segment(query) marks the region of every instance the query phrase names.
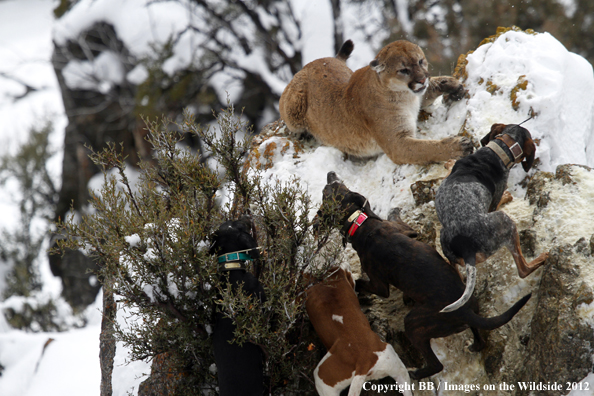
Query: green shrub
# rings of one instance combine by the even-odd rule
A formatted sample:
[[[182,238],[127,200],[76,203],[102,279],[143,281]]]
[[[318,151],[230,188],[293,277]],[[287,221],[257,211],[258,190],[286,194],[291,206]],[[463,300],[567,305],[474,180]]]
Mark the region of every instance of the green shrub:
[[[214,363],[210,336],[214,311],[221,308],[237,325],[235,343],[251,342],[263,346],[267,359],[266,368],[271,394],[298,394],[313,390],[312,371],[320,357],[319,348],[310,351],[308,347],[315,339],[304,311],[304,269],[311,270],[314,277],[321,278],[327,266],[336,265],[342,247],[328,242],[328,231],[321,230],[320,238],[315,240],[308,215],[313,209],[308,195],[297,180],[265,183],[256,170],[243,167],[251,146],[249,129],[230,107],[215,116],[219,128],[204,128],[195,124],[187,113],[183,124],[147,123],[149,141],[153,147],[154,162],[140,165],[139,181],[134,187],[128,178],[125,161],[114,144],[92,156],[93,161],[103,167],[105,179],[101,192],[92,194],[90,213],[76,221],[72,217],[59,226],[66,238],[59,243],[60,249],[80,249],[97,258],[101,265],[99,277],[118,296],[118,308],[128,308],[128,328],[116,323],[115,334],[131,351],[131,360],[150,359],[165,352],[183,379],[175,394],[196,394],[196,388],[213,389],[217,379],[210,366]],[[249,211],[256,223],[259,244],[263,247],[261,281],[267,296],[266,302],[260,303],[243,295],[240,288],[234,293],[218,275],[216,258],[208,255],[211,234],[225,220],[236,218]],[[191,134],[202,141],[215,165],[208,166],[203,159],[183,147],[183,135]]]
[[[0,230],[0,265],[9,267],[6,271],[1,271],[5,276],[1,299],[12,299],[1,313],[12,327],[28,331],[61,331],[73,326],[82,325],[81,320],[74,318],[67,318],[59,313],[58,302],[41,290],[41,281],[39,271],[39,261],[44,252],[43,248],[58,198],[58,194],[47,167],[48,161],[57,153],[50,148],[49,139],[54,127],[51,122],[45,122],[41,126],[31,128],[27,140],[22,143],[14,153],[5,155],[0,158],[0,186],[10,185],[14,193],[12,197],[18,209],[18,220],[13,228]]]
[[[31,128],[28,140],[19,147],[15,154],[8,154],[0,158],[0,185],[4,186],[8,183],[15,183],[18,192],[14,197],[19,209],[19,220],[16,227],[12,230],[2,230],[0,241],[0,258],[11,266],[6,277],[7,286],[4,291],[4,298],[14,295],[29,297],[32,292],[40,290],[41,286],[38,271],[35,263],[40,253],[57,199],[57,191],[47,170],[47,162],[55,153],[50,149],[49,140],[53,127],[51,123],[47,123],[39,128]],[[40,221],[45,221],[46,229],[39,229]]]

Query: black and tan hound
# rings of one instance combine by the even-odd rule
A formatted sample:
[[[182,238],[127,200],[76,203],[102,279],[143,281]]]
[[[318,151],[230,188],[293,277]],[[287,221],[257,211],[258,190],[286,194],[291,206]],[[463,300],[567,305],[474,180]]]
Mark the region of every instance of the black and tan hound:
[[[318,215],[318,221],[341,226],[345,240],[351,243],[360,259],[362,271],[366,273],[370,280],[357,279],[355,291],[372,293],[385,298],[390,296],[390,284],[401,290],[406,298],[414,301],[414,306],[404,319],[405,335],[422,354],[426,362],[426,366],[410,373],[411,378],[418,379],[428,377],[441,371],[443,366],[431,348],[430,340],[458,333],[468,328],[472,330],[474,337],[473,351],[480,351],[486,344],[477,329],[491,330],[506,324],[526,303],[531,295],[523,297],[504,313],[493,318],[485,318],[478,315],[479,308],[477,298],[472,298],[461,308],[451,313],[439,313],[443,307],[457,300],[464,292],[464,285],[457,270],[452,266],[430,245],[413,239],[416,235],[413,229],[396,216],[392,217],[389,221],[383,220],[373,212],[366,198],[360,194],[350,191],[338,178],[334,172],[329,172],[323,194],[323,202]],[[327,208],[334,205],[329,202],[336,202],[341,209],[341,215],[328,215]]]

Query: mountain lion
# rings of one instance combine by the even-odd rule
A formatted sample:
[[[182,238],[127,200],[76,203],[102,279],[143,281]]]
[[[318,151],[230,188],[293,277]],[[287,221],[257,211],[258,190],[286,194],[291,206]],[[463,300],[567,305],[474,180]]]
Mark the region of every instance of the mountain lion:
[[[474,147],[469,139],[456,136],[439,140],[415,139],[418,113],[421,109],[430,105],[438,96],[445,94],[444,100],[460,100],[465,92],[463,86],[457,79],[447,76],[429,77],[427,61],[421,48],[405,40],[396,41],[384,47],[369,65],[353,72],[347,67],[346,62],[354,47],[352,40],[347,40],[335,58],[322,58],[309,63],[297,74],[284,90],[279,103],[280,115],[292,133],[310,132],[321,144],[335,147],[347,154],[359,157],[370,157],[385,152],[395,164],[422,164],[460,158],[471,153]]]

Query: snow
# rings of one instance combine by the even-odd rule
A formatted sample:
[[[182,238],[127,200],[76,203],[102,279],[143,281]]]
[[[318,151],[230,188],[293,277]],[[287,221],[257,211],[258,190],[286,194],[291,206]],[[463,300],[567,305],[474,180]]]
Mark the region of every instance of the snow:
[[[151,42],[164,42],[184,29],[188,22],[188,14],[187,9],[189,2],[152,2],[145,0],[105,0],[101,1],[89,0],[82,0],[54,24],[53,37],[56,42],[61,45],[71,38],[76,37],[87,28],[98,22],[106,22],[113,25],[119,38],[130,45],[134,55],[139,55],[151,51]]]
[[[577,182],[576,186],[572,184],[563,185],[561,181],[554,180],[547,187],[551,201],[535,218],[540,233],[544,234],[546,230],[555,230],[555,242],[559,244],[575,244],[582,236],[594,235],[594,212],[591,207],[594,200],[594,172],[578,167],[572,167],[572,179]],[[592,283],[594,286],[594,278]]]
[[[113,396],[127,396],[130,394],[137,395],[139,384],[145,380],[150,372],[151,364],[143,361],[129,361],[127,355],[127,351],[122,342],[116,342],[116,354],[114,358],[114,367],[112,377]],[[117,320],[124,330],[134,324],[134,319],[138,319],[137,312],[125,307],[117,310]],[[119,299],[116,296],[116,301]],[[135,323],[140,324],[141,322]]]
[[[87,61],[73,60],[69,62],[63,70],[63,75],[67,86],[72,89],[90,90],[94,90],[107,94],[113,85],[120,85],[123,81],[125,77],[125,71],[124,66],[116,53],[109,51],[103,51],[93,62]]]
[[[488,133],[493,123],[519,123],[527,119],[531,108],[538,115],[524,124],[537,142],[537,157],[541,160],[536,169],[553,172],[559,164],[572,163],[594,166],[594,140],[592,132],[594,111],[594,77],[591,65],[583,58],[566,50],[554,37],[547,33],[534,35],[511,31],[506,33],[493,43],[483,45],[468,57],[468,78],[466,82],[471,99],[454,104],[449,110],[438,100],[433,109],[433,117],[421,125],[420,138],[443,138],[459,131],[464,125],[475,140],[479,140]],[[307,184],[315,206],[321,202],[321,192],[326,180],[326,172],[335,171],[353,191],[366,192],[373,208],[381,216],[385,216],[393,206],[401,206],[410,211],[413,203],[410,185],[416,181],[444,176],[445,172],[441,164],[419,167],[407,165],[401,166],[395,165],[383,154],[376,159],[363,162],[344,161],[341,151],[330,147],[319,147],[299,155],[299,161],[282,161],[280,151],[290,140],[279,136],[266,141],[260,150],[272,142],[276,143],[274,166],[265,172],[266,177],[287,180],[296,175]],[[510,187],[515,196],[523,198],[526,190],[518,184],[526,175],[519,165],[510,171]],[[528,80],[527,89],[518,91],[519,107],[517,111],[512,108],[510,95],[521,75]],[[585,204],[591,197],[589,191],[581,201],[573,204],[579,208],[588,208]],[[487,80],[499,87],[494,96],[487,91]],[[289,159],[295,152],[292,148],[284,156]],[[575,233],[587,231],[582,228]],[[558,214],[563,217],[565,212]]]
[[[89,190],[93,192],[96,196],[101,196],[102,188],[104,184],[105,180],[117,180],[117,190],[127,192],[125,185],[119,180],[119,169],[113,168],[105,172],[105,176],[103,173],[99,173],[93,176],[89,181],[87,186]],[[130,187],[134,190],[137,184],[139,183],[140,173],[136,168],[128,166],[125,170],[125,175],[128,180]]]
[[[205,51],[222,52],[236,64],[237,68],[226,68],[215,73],[210,80],[223,104],[229,95],[231,101],[237,99],[242,88],[238,80],[244,77],[244,70],[260,75],[276,94],[280,95],[292,76],[285,67],[273,72],[264,60],[266,56],[264,48],[251,44],[251,52],[247,54],[240,50],[236,39],[225,29],[219,30],[217,40],[225,46],[214,46],[207,35],[200,30],[211,23],[212,15],[202,13],[202,8],[189,0],[157,2],[146,0],[100,0],[82,0],[55,23],[53,29],[53,39],[60,45],[75,39],[80,33],[97,23],[105,22],[113,25],[118,36],[136,60],[150,58],[155,52],[155,43],[159,48],[173,38],[174,42],[172,54],[163,64],[163,70],[170,75],[191,65],[200,68],[200,57]],[[294,46],[280,37],[279,46],[291,57],[296,48],[301,49],[303,62],[307,63],[315,59],[335,55],[332,27],[332,12],[329,2],[312,2],[304,0],[293,0],[289,3],[273,5],[279,10],[279,20],[257,7],[255,11],[261,16],[263,25],[281,25]],[[374,50],[388,34],[377,27],[381,12],[380,8],[362,4],[354,4],[342,9],[345,29],[343,37],[353,39],[356,44],[349,63],[354,69],[364,66],[374,57]],[[70,87],[89,88],[105,92],[111,87],[110,82],[117,83],[121,82],[122,61],[113,56],[98,63],[99,59],[80,60],[72,59],[66,67],[67,81]],[[248,38],[254,35],[249,29],[253,23],[244,15],[233,21],[233,28]],[[147,77],[146,69],[137,67],[126,76],[130,82],[140,83]],[[134,15],[134,23],[130,23],[129,15]],[[290,10],[294,15],[294,20],[288,17]],[[295,20],[300,24],[300,31],[295,25]],[[115,75],[117,82],[107,76]],[[189,25],[196,29],[185,29]],[[213,5],[217,2],[206,2]],[[373,42],[367,40],[371,37]]]
[[[330,3],[317,1],[313,2],[301,1],[292,1],[295,13],[297,16],[298,20],[302,21],[302,27],[303,41],[316,40],[316,46],[305,46],[302,50],[303,63],[306,64],[316,59],[335,55],[334,47],[333,32],[331,28],[332,14]]]
[[[129,72],[126,76],[127,81],[131,83],[131,84],[138,85],[142,84],[149,76],[149,72],[148,71],[144,65],[137,65],[136,67]],[[145,105],[147,104],[142,104]]]
[[[537,148],[537,153],[542,163],[541,170],[554,171],[557,165],[567,163],[594,165],[594,141],[591,134],[594,99],[594,81],[592,67],[585,59],[566,50],[554,37],[547,33],[532,35],[512,31],[507,33],[495,42],[481,46],[468,58],[468,81],[472,87],[470,93],[473,98],[469,101],[467,110],[471,112],[471,127],[476,130],[480,129],[484,130],[494,122],[520,122],[529,117],[531,107],[536,114],[536,118],[526,123],[525,127],[529,129],[533,137],[542,141]],[[527,90],[520,90],[518,95],[519,111],[514,111],[509,104],[509,95],[522,75],[528,82]],[[489,80],[502,89],[493,97],[484,88]]]
[[[52,147],[59,151],[63,144],[63,131],[67,123],[55,74],[49,61],[52,52],[51,33],[52,18],[51,13],[51,2],[44,0],[24,0],[20,1],[5,1],[0,3],[0,77],[0,134],[3,138],[0,156],[14,153],[18,146],[25,141],[30,129],[34,126],[43,125],[48,119],[54,122],[55,131],[50,138]],[[10,180],[7,187],[0,189],[0,212],[2,216],[0,227],[10,229],[18,220],[18,210],[15,210],[15,197],[13,184]],[[54,181],[58,187],[62,157],[61,153],[53,157],[49,166]],[[25,86],[18,82],[24,82],[36,90],[19,100],[14,99],[26,94]],[[32,8],[39,12],[31,12]]]
[[[56,381],[56,366],[63,373],[87,372],[91,373],[100,370],[98,359],[80,359],[80,356],[89,356],[97,353],[99,333],[97,326],[91,326],[74,332],[50,334],[40,334],[46,337],[50,336],[55,340],[48,344],[41,354],[29,354],[37,359],[34,366],[35,371],[24,395],[34,395],[47,394],[48,384],[52,384],[52,391],[56,394],[88,394],[89,390],[98,389],[101,381],[95,376],[69,376],[68,380]],[[37,350],[40,345],[36,345]]]
[[[567,18],[573,18],[577,9],[577,4],[575,0],[557,0],[557,2],[563,6]]]
[[[538,170],[554,171],[556,166],[568,162],[594,166],[594,79],[591,65],[581,57],[568,51],[550,34],[530,35],[509,31],[493,43],[483,45],[468,57],[468,78],[466,82],[470,98],[447,108],[439,102],[434,105],[432,118],[420,126],[420,138],[440,138],[454,134],[464,126],[473,138],[478,140],[487,133],[492,122],[518,123],[527,119],[531,109],[537,116],[525,124],[537,142]],[[59,21],[53,23],[52,8],[56,3],[48,0],[5,0],[0,3],[0,133],[6,143],[0,153],[11,152],[26,138],[29,128],[48,118],[54,121],[56,132],[52,137],[52,145],[61,148],[66,120],[56,79],[51,66],[52,39],[62,44],[99,20],[111,23],[134,57],[141,58],[152,52],[151,42],[162,43],[181,32],[190,21],[196,25],[203,16],[196,13],[191,2],[156,2],[145,0],[82,0]],[[61,315],[70,330],[58,333],[27,333],[11,329],[0,314],[0,362],[5,368],[0,380],[0,396],[98,395],[100,374],[98,354],[102,294],[80,317],[74,317],[59,298],[61,282],[52,276],[45,259],[40,265],[44,289],[37,299],[52,298],[63,311]],[[263,144],[277,143],[274,166],[263,174],[270,180],[299,177],[307,187],[315,206],[320,203],[327,171],[334,170],[351,189],[366,194],[375,212],[384,217],[392,207],[398,206],[409,212],[415,212],[410,186],[415,180],[441,178],[446,172],[440,164],[421,167],[395,165],[384,155],[369,161],[346,161],[338,150],[328,147],[316,147],[300,153],[295,160],[293,145],[283,156],[279,150],[289,140],[275,136]],[[543,236],[551,239],[556,227],[567,227],[563,234],[569,244],[578,237],[592,234],[592,173],[576,169],[576,177],[585,182],[581,186],[560,188],[552,194],[565,204],[549,208],[549,216],[538,220],[543,229],[552,229]],[[331,11],[327,2],[290,0],[296,19],[302,23],[300,32],[287,20],[282,21],[306,62],[335,54],[330,29]],[[105,91],[125,80],[139,84],[149,76],[145,67],[138,66],[126,74],[122,61],[112,53],[106,52],[93,59],[73,61],[64,70],[69,86]],[[356,46],[348,64],[353,70],[368,64],[388,32],[379,32],[374,24],[381,11],[362,4],[354,4],[344,9],[345,38],[352,38]],[[113,377],[114,395],[136,394],[138,386],[150,369],[150,362],[126,362],[127,350],[118,342]],[[186,33],[176,44],[173,55],[165,64],[168,74],[197,60],[197,44],[204,38],[198,33]],[[273,73],[262,61],[262,53],[255,50],[251,56],[236,59],[245,70],[260,72],[278,94],[291,77],[281,72]],[[510,190],[517,199],[508,210],[529,217],[523,197],[524,189],[519,183],[526,176],[521,167],[514,167],[510,177]],[[0,207],[2,227],[11,227],[15,222],[14,189],[7,185],[0,188]],[[236,97],[239,88],[236,80],[240,75],[226,71],[215,76],[213,80],[219,95]],[[513,110],[509,97],[522,76],[528,81],[526,89],[517,91],[519,109]],[[61,155],[57,155],[49,164],[56,178],[61,170]],[[0,309],[26,302],[22,297],[0,301]],[[592,306],[583,304],[580,309],[586,320],[592,320]],[[23,81],[37,90],[18,100],[26,89],[16,81]],[[406,30],[411,28],[407,13],[399,12],[400,21]],[[88,186],[97,191],[104,178],[99,175]],[[522,286],[509,291],[506,300],[514,301]],[[575,1],[562,1],[569,14],[575,7]],[[487,91],[487,81],[499,87],[493,95]],[[280,46],[290,55],[292,47],[285,41]],[[406,1],[397,0],[398,10],[405,10]],[[129,236],[129,244],[139,243],[139,236]],[[82,319],[87,321],[85,328],[75,328]],[[584,379],[594,385],[594,373]],[[569,217],[582,220],[578,222],[564,223]],[[123,309],[118,311],[118,321],[124,317]],[[444,358],[443,349],[438,349],[439,358]],[[587,394],[573,390],[572,396]],[[264,24],[276,23],[265,19]]]
[[[4,396],[88,394],[90,389],[99,389],[99,376],[84,374],[97,372],[99,368],[98,354],[101,299],[101,294],[95,303],[88,308],[83,315],[89,323],[85,328],[56,333],[52,332],[27,333],[10,329],[0,323],[0,361],[6,368],[0,378],[0,394]],[[10,302],[7,300],[2,303],[2,310]],[[48,383],[52,384],[52,392],[48,392]],[[69,317],[66,313],[62,317]]]
[[[51,332],[27,333],[11,329],[5,321],[0,314],[0,362],[5,368],[0,379],[0,396],[10,396],[99,395],[100,375],[99,358],[99,340],[102,304],[102,292],[100,292],[93,304],[86,309],[82,316],[87,323],[86,327],[73,329],[63,332]],[[119,341],[116,345],[116,355],[114,359],[113,382],[113,396],[127,396],[129,391],[137,392],[139,385],[150,371],[150,364],[141,361],[129,362],[127,358],[127,350],[124,346]],[[121,308],[118,312],[118,322],[125,325],[124,318],[130,316],[129,312]],[[7,301],[0,304],[0,309],[4,309],[9,304],[16,303]],[[67,318],[72,315],[64,313],[63,317]]]

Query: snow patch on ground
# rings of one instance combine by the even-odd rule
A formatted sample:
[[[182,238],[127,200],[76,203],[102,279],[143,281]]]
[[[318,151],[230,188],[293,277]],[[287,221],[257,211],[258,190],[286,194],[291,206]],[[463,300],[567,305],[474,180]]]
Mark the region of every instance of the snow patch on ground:
[[[550,197],[550,202],[535,217],[537,234],[543,243],[568,244],[574,245],[580,238],[594,234],[594,212],[592,204],[594,203],[594,171],[589,171],[580,167],[571,167],[572,178],[577,184],[564,184],[559,180],[553,180],[547,184],[546,189]]]
[[[554,171],[557,165],[568,162],[594,166],[594,80],[591,65],[578,55],[569,52],[550,34],[531,35],[509,31],[492,43],[483,45],[468,57],[466,85],[471,97],[447,108],[439,101],[433,107],[433,116],[420,126],[419,138],[440,138],[458,133],[464,127],[476,141],[488,132],[492,123],[517,123],[525,120],[532,109],[537,116],[525,124],[538,143],[539,170]],[[12,78],[0,77],[0,133],[6,143],[2,152],[13,150],[27,135],[28,129],[46,117],[54,119],[57,132],[53,137],[54,147],[61,147],[66,120],[58,87],[49,59],[52,51],[52,1],[36,0],[0,1],[0,71]],[[100,374],[98,357],[101,295],[84,315],[88,321],[87,327],[60,333],[25,333],[11,329],[0,315],[0,362],[5,368],[0,381],[0,396],[98,395]],[[307,187],[315,206],[319,205],[328,170],[336,171],[350,188],[367,196],[374,211],[384,218],[394,205],[415,212],[410,186],[416,180],[442,177],[446,172],[440,164],[421,167],[394,165],[385,155],[363,162],[345,160],[338,150],[325,146],[297,153],[293,145],[282,155],[280,149],[289,139],[278,137],[273,167],[265,171],[266,178],[286,180],[297,175]],[[192,2],[154,2],[146,0],[82,0],[53,26],[53,39],[62,44],[99,20],[111,23],[134,56],[141,57],[151,51],[151,43],[162,43],[185,27],[192,17]],[[563,213],[563,221],[553,213],[537,222],[543,228],[550,227],[550,233],[537,233],[547,238],[566,238],[568,243],[574,243],[577,237],[592,234],[591,224],[592,172],[578,171],[574,175],[589,184],[587,188],[566,187],[555,192],[561,200],[573,197],[573,202],[548,209]],[[331,18],[330,8],[302,0],[291,0],[298,19],[305,23],[300,44],[306,63],[317,58],[334,55],[333,40],[323,29]],[[369,64],[385,35],[375,34],[370,42],[350,27],[363,22],[372,28],[378,11],[363,6],[345,9],[345,38],[352,38],[356,46],[348,64],[353,70]],[[138,361],[126,365],[127,349],[118,342],[113,377],[114,395],[136,394],[138,385],[150,370],[150,364]],[[92,77],[104,75],[106,82],[119,83],[124,77],[133,82],[145,81],[148,72],[140,66],[123,76],[117,59],[107,57],[72,70],[78,72],[87,67]],[[511,171],[509,186],[516,200],[503,209],[521,223],[530,217],[520,183],[526,176],[520,166]],[[182,37],[166,67],[169,74],[195,59],[193,44],[202,37],[189,35]],[[461,382],[468,377],[453,369],[461,363],[447,360],[449,353],[442,340],[434,340],[436,351],[446,366],[444,375]],[[14,203],[9,199],[14,191],[4,187],[0,192],[0,209],[4,224],[14,223]],[[61,290],[60,281],[53,277],[46,262],[41,267],[45,291],[57,297]],[[504,304],[512,303],[523,294],[525,282],[514,277],[515,283],[502,298]],[[234,75],[220,75],[215,83],[219,92],[233,89]],[[264,75],[278,94],[288,81],[270,73]],[[516,89],[518,109],[512,107],[510,97],[522,76],[527,82],[525,89]],[[240,59],[248,70],[257,70],[263,66],[254,59]],[[14,99],[26,92],[15,78],[38,90],[21,99]],[[592,306],[585,305],[578,307],[586,318],[592,318]],[[61,171],[61,156],[51,164],[57,175]],[[573,217],[582,220],[578,234],[576,224],[571,223]],[[584,380],[594,384],[594,373]],[[583,396],[585,392],[573,391],[571,396]],[[586,280],[592,278],[591,271],[585,273]],[[109,88],[98,83],[97,90]],[[559,231],[567,223],[571,229]],[[399,0],[398,5],[402,11],[404,2]],[[5,304],[20,303],[16,299]],[[458,347],[465,341],[461,336]],[[97,183],[90,186],[97,191]]]

